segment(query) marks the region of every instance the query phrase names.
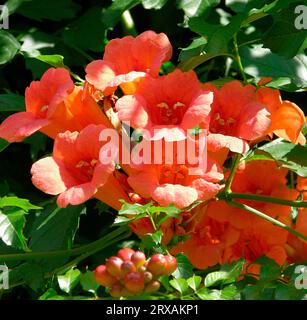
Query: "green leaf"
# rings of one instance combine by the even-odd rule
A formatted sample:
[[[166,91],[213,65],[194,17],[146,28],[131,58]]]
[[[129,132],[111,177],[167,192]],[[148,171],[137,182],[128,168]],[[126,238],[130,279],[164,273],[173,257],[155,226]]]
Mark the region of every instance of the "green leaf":
[[[215,271],[210,273],[206,276],[204,281],[205,287],[209,287],[216,286],[219,284],[223,283],[224,281],[229,279],[229,273],[226,271]]]
[[[271,2],[273,2],[273,0],[268,1],[266,0],[226,0],[226,6],[230,7],[232,10],[238,13],[241,12],[248,12],[253,9],[257,9],[261,8]]]
[[[156,218],[156,224],[158,228],[164,221],[166,221],[169,217],[178,218],[181,211],[181,210],[172,204],[167,207],[165,207],[153,206],[148,209],[148,212],[151,214],[158,213],[158,215]]]
[[[207,39],[204,37],[197,37],[199,38],[195,38],[189,46],[185,48],[182,48],[180,54],[179,59],[180,61],[184,61],[189,59],[195,56],[198,56],[202,54],[205,54],[205,49],[204,51],[205,46],[207,43]]]
[[[156,9],[156,10],[160,9],[166,4],[168,0],[141,0],[142,4],[145,9]]]
[[[80,279],[81,272],[77,269],[71,269],[64,274],[66,275],[58,275],[57,280],[58,278],[58,283],[61,290],[69,294],[75,286],[79,283]]]
[[[261,291],[261,287],[256,285],[249,284],[248,283],[244,289],[243,289],[242,293],[245,300],[258,300],[260,299]]]
[[[52,55],[40,55],[33,57],[36,59],[46,63],[56,68],[65,68],[64,62],[64,57],[60,55],[56,54]]]
[[[5,94],[0,94],[0,112],[12,112],[23,111],[25,110],[25,106],[24,97],[20,96],[22,95],[11,93],[7,93]]]
[[[48,137],[42,133],[38,131],[33,134],[25,139],[23,142],[30,145],[30,152],[32,161],[35,162],[39,157],[42,153],[46,152]]]
[[[107,29],[113,29],[113,28],[117,23],[120,19],[123,12],[130,9],[140,3],[141,0],[114,0],[111,6],[106,9],[102,12],[102,21],[104,25]]]
[[[55,289],[51,288],[49,288],[44,294],[40,296],[38,300],[48,300],[54,297],[55,296],[57,296],[57,291],[56,293]]]
[[[229,285],[225,287],[221,290],[221,298],[227,300],[236,300],[240,298],[240,295],[235,285]]]
[[[261,265],[260,274],[260,281],[263,282],[269,282],[278,279],[281,274],[281,270],[280,266],[276,263],[276,261],[265,256],[262,257],[254,261],[255,264],[259,264]]]
[[[222,266],[221,271],[225,271],[228,272],[228,279],[227,279],[222,283],[225,284],[235,282],[240,276],[244,266],[245,262],[246,261],[242,258],[229,265],[227,264]]]
[[[94,277],[94,273],[91,271],[87,271],[86,273],[82,274],[81,275],[80,283],[84,291],[89,291],[87,292],[95,293],[99,287],[99,284],[95,281]]]
[[[291,91],[293,91],[307,87],[307,60],[306,56],[300,54],[291,59],[287,59],[283,57],[273,53],[268,49],[257,46],[258,47],[251,48],[244,46],[238,49],[239,51],[245,72],[255,78],[255,81],[259,81],[263,77],[282,78],[288,80],[288,84],[281,86],[280,89]]]
[[[280,166],[288,169],[293,171],[299,175],[307,178],[307,146],[297,145],[284,141],[281,139],[277,139],[263,146],[258,149],[259,151],[264,152],[270,156],[279,163]]]
[[[167,291],[171,291],[172,289],[169,284],[170,279],[169,276],[165,275],[163,277],[162,275],[159,279],[159,281]]]
[[[24,16],[34,20],[41,21],[44,19],[55,21],[60,21],[64,19],[69,19],[75,17],[76,14],[80,7],[80,6],[71,0],[46,1],[36,0],[29,1],[23,1],[21,5],[18,7],[16,12]]]
[[[30,247],[33,251],[46,251],[71,248],[76,231],[78,229],[80,216],[84,211],[84,205],[74,206],[70,206],[66,208],[58,208],[56,204],[45,206],[45,208],[35,221],[31,234]]]
[[[25,250],[23,251],[28,251],[27,243],[25,238],[23,234],[23,230],[26,221],[24,216],[25,212],[21,210],[14,209],[14,210],[4,212],[0,210],[0,238],[6,245],[11,246],[15,248]]]
[[[75,20],[70,24],[63,30],[62,35],[66,43],[70,44],[78,48],[86,51],[91,50],[95,52],[102,52],[104,45],[104,34],[106,28],[101,19],[101,9],[100,5],[95,7],[91,8],[87,11],[80,17],[76,20]]]
[[[134,220],[136,219],[133,218],[121,216],[117,216],[115,219],[113,224],[119,226],[119,225],[123,225],[128,224]]]
[[[202,300],[221,300],[221,291],[219,290],[211,290],[205,287],[199,289],[196,293],[198,297]]]
[[[42,268],[40,265],[31,263],[25,263],[18,267],[18,272],[23,280],[34,290],[36,291],[44,286],[44,276]]]
[[[288,284],[280,283],[276,286],[274,299],[277,300],[299,300],[303,298],[306,293],[306,290],[299,290],[295,288],[292,284]]]
[[[1,152],[8,147],[10,143],[7,141],[1,138],[0,139],[0,152]]]
[[[142,244],[144,247],[149,249],[153,247],[161,244],[162,240],[163,232],[159,230],[154,233],[148,233],[143,237],[142,238]]]
[[[120,215],[130,215],[134,216],[139,214],[146,213],[147,210],[152,206],[152,202],[150,202],[144,205],[137,204],[131,204],[124,202],[124,203],[118,213]]]
[[[5,197],[0,198],[0,208],[9,207],[18,207],[22,209],[27,212],[30,210],[35,210],[42,209],[42,208],[31,204],[29,200],[16,197],[12,196],[13,197],[9,197],[5,196]]]
[[[176,278],[180,278],[187,279],[193,276],[193,267],[189,260],[184,254],[181,253],[176,255],[177,263],[178,266],[174,273],[172,275]]]
[[[178,7],[184,10],[185,15],[189,17],[197,17],[201,15],[209,8],[215,6],[219,3],[219,0],[179,0],[179,2]]]
[[[20,50],[26,57],[35,57],[41,54],[42,51],[48,51],[49,54],[53,47],[55,47],[56,38],[49,34],[47,34],[38,30],[31,30],[20,38],[20,40],[22,43]]]
[[[166,207],[154,206],[148,208],[148,212],[152,214],[155,213],[166,213],[167,215],[171,217],[178,218],[179,213],[180,215],[181,210],[177,208],[174,204],[172,204]]]
[[[0,65],[1,65],[5,64],[13,59],[18,52],[20,48],[20,44],[19,43],[12,34],[7,31],[3,30],[0,29]]]
[[[189,287],[188,284],[186,280],[182,278],[176,278],[169,281],[170,285],[182,295],[187,291]]]
[[[199,276],[193,275],[192,277],[187,279],[187,282],[190,288],[194,291],[196,291],[200,285],[201,284],[202,278]]]
[[[273,16],[274,22],[270,29],[265,33],[263,37],[263,41],[264,47],[269,48],[273,52],[283,56],[286,58],[291,58],[298,54],[300,50],[304,49],[303,45],[307,35],[307,30],[302,30],[296,29],[294,25],[295,15],[293,9],[286,9],[279,12]],[[306,42],[305,47],[306,49]]]
[[[5,2],[5,5],[8,11],[8,16],[15,12],[22,3],[23,2],[27,0],[9,0]],[[8,17],[5,14],[7,13],[4,11],[3,10],[0,14],[0,22],[4,17]]]
[[[188,23],[190,29],[195,32],[207,38],[208,42],[204,49],[208,53],[215,54],[219,54],[227,52],[228,50],[227,46],[231,39],[233,38],[234,34],[240,30],[241,24],[246,16],[245,14],[240,14],[235,16],[231,19],[230,23],[225,26],[218,24],[215,25],[207,23],[203,17],[195,18],[190,19]]]

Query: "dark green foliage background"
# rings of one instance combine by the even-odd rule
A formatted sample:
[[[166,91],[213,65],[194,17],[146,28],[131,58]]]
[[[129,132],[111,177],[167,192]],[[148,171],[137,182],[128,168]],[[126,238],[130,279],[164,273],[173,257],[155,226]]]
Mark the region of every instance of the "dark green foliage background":
[[[296,102],[301,108],[305,108],[307,80],[306,37],[307,31],[294,29],[294,8],[302,1],[278,0],[272,1],[253,0],[249,1],[243,0],[220,1],[216,0],[124,0],[107,1],[101,0],[8,0],[7,4],[10,12],[9,21],[9,30],[0,30],[0,122],[12,113],[24,109],[23,95],[26,88],[33,79],[38,79],[51,66],[37,59],[38,55],[60,55],[64,57],[64,63],[74,73],[84,78],[84,68],[91,60],[101,58],[105,45],[110,39],[128,34],[137,34],[149,29],[167,34],[174,48],[173,62],[165,65],[162,70],[166,72],[179,64],[183,70],[195,67],[202,82],[217,80],[217,85],[232,78],[243,80],[236,59],[226,58],[234,56],[233,40],[236,36],[242,62],[248,81],[256,84],[258,76],[273,76],[272,87],[283,89],[282,98]],[[45,251],[65,249],[90,243],[108,233],[116,215],[115,211],[94,200],[88,201],[86,205],[57,211],[52,198],[40,192],[31,184],[30,169],[33,162],[52,151],[52,140],[38,133],[20,143],[7,146],[4,141],[0,141],[0,197],[11,195],[30,200],[33,204],[43,207],[42,212],[33,209],[24,214],[26,218],[20,231],[31,251]],[[4,299],[37,299],[49,288],[49,293],[55,297],[58,286],[55,276],[44,279],[45,274],[64,265],[70,259],[63,258],[7,263],[11,270],[10,279],[13,289],[0,293]],[[119,246],[129,245],[137,247],[136,237],[131,236],[128,243],[120,242],[88,257],[77,266],[84,274],[87,269],[92,270],[107,257],[116,252]],[[261,299],[283,297],[299,298],[285,289],[275,297],[273,292],[265,296],[256,284],[247,281],[243,297]],[[120,15],[129,8],[136,27],[126,28]],[[6,245],[0,238],[0,254],[21,252],[20,248]],[[84,293],[84,286],[78,284],[70,296],[81,295],[85,298],[91,296]],[[197,297],[208,298],[208,292],[204,290]],[[301,152],[301,159],[306,155],[306,148]],[[264,263],[267,269],[273,267],[268,263]],[[39,228],[42,223],[45,229]]]

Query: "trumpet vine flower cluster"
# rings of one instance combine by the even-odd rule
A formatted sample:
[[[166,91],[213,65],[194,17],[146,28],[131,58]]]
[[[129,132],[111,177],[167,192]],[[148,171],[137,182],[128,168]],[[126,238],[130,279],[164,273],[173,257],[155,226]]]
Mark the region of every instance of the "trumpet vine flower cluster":
[[[49,68],[39,81],[33,81],[25,92],[26,111],[14,114],[5,119],[0,126],[0,137],[10,142],[19,142],[38,131],[54,139],[53,154],[34,162],[31,171],[33,185],[47,194],[57,196],[57,206],[78,205],[92,198],[97,198],[118,211],[122,201],[144,204],[151,201],[158,206],[174,205],[182,211],[179,218],[171,218],[161,226],[165,234],[164,241],[167,245],[175,235],[189,237],[171,248],[171,253],[185,252],[196,267],[203,268],[220,263],[230,262],[243,256],[248,263],[263,255],[267,255],[282,265],[287,259],[295,261],[307,259],[307,245],[305,241],[259,217],[229,204],[215,196],[224,189],[231,174],[225,165],[226,161],[235,154],[244,154],[255,144],[277,136],[296,144],[305,144],[305,139],[301,131],[306,119],[301,109],[294,103],[282,100],[279,91],[264,86],[265,79],[257,85],[243,84],[235,79],[218,87],[210,83],[201,83],[193,70],[186,72],[177,69],[165,75],[158,74],[162,64],[170,60],[172,55],[172,47],[167,36],[149,30],[136,37],[128,36],[110,41],[106,46],[102,59],[90,62],[85,69],[85,83],[76,85],[65,68]],[[299,178],[297,189],[287,187],[286,175],[288,170],[279,168],[274,161],[266,160],[240,161],[230,189],[235,192],[271,196],[289,200],[296,200],[301,192],[306,199],[306,180]],[[241,199],[238,204],[251,206],[303,234],[307,234],[307,217],[302,208],[295,223],[290,218],[290,206]],[[153,230],[146,217],[131,223],[131,229],[140,236]],[[179,147],[193,137],[196,161],[188,161],[189,150]],[[123,161],[123,155],[131,154],[131,146],[137,149],[138,159],[147,157],[150,161]],[[104,139],[104,133],[114,130],[117,134],[119,144]],[[201,147],[201,133],[205,133],[205,146]],[[132,137],[138,132],[141,137],[140,141]],[[186,209],[198,203],[202,203],[192,209]],[[154,160],[158,153],[159,161]]]

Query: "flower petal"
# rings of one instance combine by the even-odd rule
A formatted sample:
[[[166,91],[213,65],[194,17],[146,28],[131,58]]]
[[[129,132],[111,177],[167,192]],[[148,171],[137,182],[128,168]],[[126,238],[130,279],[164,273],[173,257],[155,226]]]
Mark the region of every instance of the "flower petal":
[[[86,80],[96,88],[108,94],[113,92],[111,91],[115,91],[116,87],[114,85],[114,88],[110,87],[109,86],[109,82],[114,78],[116,74],[115,71],[115,67],[111,62],[100,60],[95,60],[88,64],[85,69],[86,73]]]
[[[80,185],[73,186],[65,191],[59,195],[57,199],[57,203],[60,208],[64,208],[68,206],[69,204],[74,205],[78,205],[88,200],[96,193],[97,189],[91,182],[87,182],[89,183],[80,184]]]
[[[173,204],[180,209],[182,209],[190,205],[198,199],[198,195],[197,191],[193,188],[180,185],[176,184],[175,185],[171,184],[165,184],[157,187],[152,194],[152,198],[157,201],[160,205],[165,206],[169,206],[167,205]]]
[[[3,121],[0,127],[0,137],[10,142],[21,142],[24,138],[29,136],[40,129],[48,124],[50,120],[40,118],[36,118],[32,113],[28,112],[20,112],[12,115]]]
[[[57,162],[51,157],[47,157],[38,161],[33,164],[31,169],[32,179],[33,184],[39,189],[44,192],[48,194],[55,195],[59,194],[76,183],[75,178],[71,176],[65,168],[65,166],[60,163],[62,162]]]
[[[129,185],[133,188],[135,192],[141,195],[142,197],[147,198],[151,197],[153,191],[157,188],[158,184],[158,179],[150,172],[143,172],[143,171],[136,174],[130,175],[127,181],[128,181]]]
[[[181,127],[185,129],[192,129],[196,127],[198,124],[202,128],[207,128],[209,127],[210,119],[209,115],[211,110],[211,104],[213,100],[213,93],[211,92],[204,92],[196,97],[191,103],[191,105],[186,112],[183,118],[181,123]]]
[[[150,122],[149,116],[146,109],[146,104],[147,104],[145,100],[142,96],[138,95],[128,95],[119,99],[116,103],[116,108],[118,111],[118,116],[121,121],[128,123],[131,127],[136,128],[145,128]]]
[[[215,150],[217,151],[224,148],[227,148],[233,152],[239,153],[243,153],[249,150],[249,146],[247,142],[242,139],[236,137],[219,134],[211,134],[211,132],[208,136],[208,150]]]

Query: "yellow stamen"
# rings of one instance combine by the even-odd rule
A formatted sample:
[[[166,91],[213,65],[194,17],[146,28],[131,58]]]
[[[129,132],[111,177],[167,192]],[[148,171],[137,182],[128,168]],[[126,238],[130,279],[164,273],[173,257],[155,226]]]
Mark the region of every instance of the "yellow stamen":
[[[183,107],[186,105],[180,102],[176,102],[173,106],[173,108],[175,111],[177,107]]]
[[[156,105],[156,106],[160,108],[170,109],[169,108],[169,107],[167,103],[163,102],[160,103]]]
[[[80,168],[85,166],[89,166],[89,163],[87,161],[81,160],[80,160],[76,166],[76,168]]]
[[[235,119],[234,119],[230,117],[231,118],[228,118],[227,122],[228,124],[232,124],[236,122]]]
[[[40,110],[41,112],[45,112],[47,110],[49,106],[47,105],[45,105],[41,107]]]

